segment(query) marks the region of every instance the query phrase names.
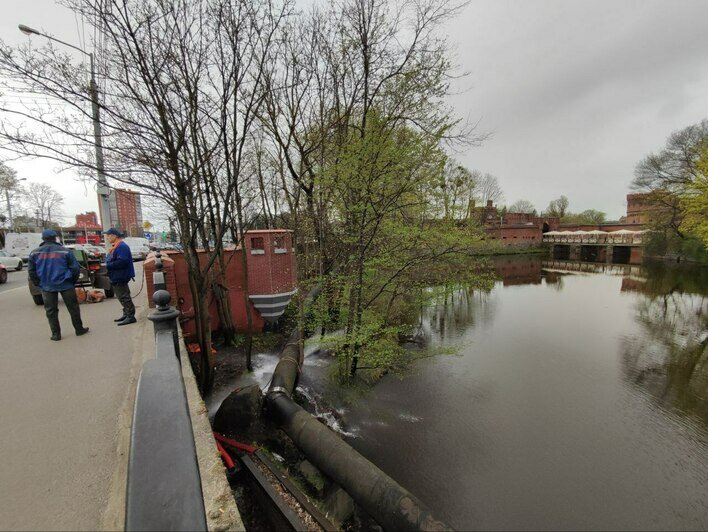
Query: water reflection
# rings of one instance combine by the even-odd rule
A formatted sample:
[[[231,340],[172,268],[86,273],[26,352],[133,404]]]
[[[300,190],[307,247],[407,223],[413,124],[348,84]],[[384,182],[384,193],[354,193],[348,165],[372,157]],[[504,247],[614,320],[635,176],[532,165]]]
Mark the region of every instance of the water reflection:
[[[640,265],[600,264],[576,261],[544,260],[537,257],[520,259],[510,257],[497,261],[495,270],[502,279],[505,287],[514,284],[538,284],[543,275],[547,284],[554,284],[562,290],[563,275],[600,274],[622,276],[620,291],[640,294],[635,303],[635,322],[641,326],[641,333],[624,336],[622,340],[622,362],[624,375],[628,382],[643,389],[662,407],[686,415],[697,416],[708,428],[708,303],[706,296],[708,289],[708,268],[697,266],[678,266],[657,262],[650,262]]]
[[[353,446],[414,493],[457,529],[706,529],[708,525],[708,443],[706,333],[708,270],[678,270],[655,265],[635,266],[546,261],[538,257],[501,257],[492,263],[500,279],[490,292],[460,287],[440,289],[420,317],[432,344],[460,346],[458,357],[432,357],[416,363],[416,371],[404,378],[389,375],[354,403],[338,406],[337,415]]]
[[[658,263],[639,265],[601,264],[576,261],[545,260],[537,256],[496,257],[493,261],[493,268],[503,287],[543,284],[558,291],[563,291],[565,276],[601,274],[621,277],[620,291],[640,294],[634,306],[635,320],[641,327],[641,333],[622,337],[622,364],[624,377],[631,385],[641,387],[662,407],[698,417],[708,428],[708,303],[705,294],[708,289],[708,268],[675,267]],[[429,305],[422,309],[419,330],[432,346],[461,338],[476,326],[487,327],[493,322],[498,302],[498,292],[479,290],[463,286],[448,286],[429,290],[438,292]]]
[[[458,338],[478,322],[487,323],[494,317],[495,300],[489,291],[474,289],[470,287],[449,286],[443,288],[431,302],[421,312],[420,328],[423,332],[426,340],[429,344],[436,345],[447,339]]]
[[[648,275],[642,279],[623,279],[622,290],[640,293],[636,306],[636,321],[641,327],[641,333],[627,336],[624,340],[622,359],[624,372],[629,382],[644,389],[661,407],[686,415],[698,417],[708,428],[708,302],[706,296],[705,269],[668,268],[662,265],[650,265],[647,271]]]

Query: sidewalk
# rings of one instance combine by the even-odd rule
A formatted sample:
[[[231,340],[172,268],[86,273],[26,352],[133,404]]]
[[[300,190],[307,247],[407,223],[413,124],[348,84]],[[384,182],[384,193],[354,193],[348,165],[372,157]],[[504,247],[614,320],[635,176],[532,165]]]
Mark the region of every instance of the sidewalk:
[[[135,383],[144,359],[154,356],[154,347],[146,352],[143,343],[145,328],[153,325],[145,319],[148,310],[145,289],[134,299],[137,309],[138,324],[118,328],[112,321],[122,313],[118,300],[108,299],[99,304],[81,304],[82,318],[91,331],[83,337],[75,337],[67,311],[60,302],[60,319],[62,326],[62,342],[52,342],[43,307],[34,305],[26,289],[19,288],[0,293],[0,405],[0,448],[2,455],[0,470],[0,529],[25,530],[92,530],[117,528],[122,522],[122,497],[125,487],[124,471],[128,448],[124,429],[130,425]],[[131,284],[132,294],[136,294],[142,286],[142,266],[137,264],[137,281]]]

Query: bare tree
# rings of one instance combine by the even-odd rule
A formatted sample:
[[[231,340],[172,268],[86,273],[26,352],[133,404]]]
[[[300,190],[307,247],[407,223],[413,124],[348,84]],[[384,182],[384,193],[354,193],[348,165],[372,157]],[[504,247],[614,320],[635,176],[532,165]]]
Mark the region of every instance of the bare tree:
[[[493,203],[497,203],[503,201],[504,195],[497,178],[493,174],[486,173],[478,179],[475,191],[475,195],[480,204],[485,205],[490,201]]]
[[[17,172],[0,160],[0,191],[2,191],[0,198],[0,215],[3,219],[1,220],[3,224],[10,221],[11,213],[6,209],[11,209],[13,204],[18,208],[19,200],[23,197],[24,189],[20,185],[17,176]],[[16,209],[14,215],[22,214]]]
[[[679,193],[686,184],[700,177],[702,172],[696,167],[706,143],[708,140],[708,118],[698,123],[672,133],[667,140],[664,148],[657,153],[650,154],[639,163],[635,170],[635,178],[632,183],[633,189],[648,192],[659,190],[671,193]]]
[[[474,197],[480,176],[479,172],[472,172],[453,159],[449,159],[446,164],[440,180],[439,189],[434,195],[434,199],[441,204],[444,219],[467,220],[471,215],[475,201]]]
[[[50,225],[55,219],[61,217],[61,210],[64,200],[62,195],[48,185],[34,182],[30,184],[25,190],[24,197],[30,212],[36,213],[40,226]]]
[[[240,1],[216,0],[208,2],[146,0],[66,0],[69,7],[95,25],[99,37],[97,59],[102,88],[100,102],[106,174],[115,182],[126,184],[162,201],[174,214],[188,264],[197,334],[202,354],[202,390],[209,389],[213,377],[211,353],[211,324],[207,296],[210,286],[220,295],[222,269],[213,269],[223,255],[223,236],[229,232],[237,191],[249,177],[242,174],[244,157],[257,111],[263,100],[262,72],[279,23],[286,14],[288,6]],[[90,109],[91,98],[84,69],[72,66],[69,58],[50,43],[43,46],[13,50],[4,45],[0,54],[0,72],[12,89],[48,95],[62,103],[31,109],[5,107],[2,111],[41,127],[40,134],[35,130],[18,131],[7,122],[0,128],[3,147],[22,153],[44,156],[81,169],[87,177],[93,176],[97,166],[91,155],[94,146]],[[225,329],[231,327],[227,297],[217,297]]]
[[[682,241],[686,236],[683,224],[685,214],[681,197],[692,187],[699,183],[705,188],[705,175],[699,166],[699,162],[708,144],[708,119],[698,123],[674,132],[669,136],[663,149],[646,157],[637,165],[632,186],[635,190],[648,193],[648,199],[653,208],[651,225],[656,229],[668,232]]]
[[[545,212],[547,216],[562,218],[566,215],[569,204],[569,201],[567,197],[562,194],[560,197],[550,202]]]
[[[508,213],[525,213],[530,214],[536,212],[535,206],[528,200],[523,199],[517,201],[508,207]]]

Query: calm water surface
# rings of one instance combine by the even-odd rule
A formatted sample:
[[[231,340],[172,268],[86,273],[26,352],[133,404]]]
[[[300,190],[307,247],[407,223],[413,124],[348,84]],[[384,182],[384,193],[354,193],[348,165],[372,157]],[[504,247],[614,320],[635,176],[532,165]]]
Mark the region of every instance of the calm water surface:
[[[387,376],[354,405],[340,408],[338,424],[354,447],[414,493],[455,529],[708,529],[708,303],[708,271],[620,266],[606,267],[575,263],[541,261],[539,257],[499,258],[495,268],[503,278],[489,293],[463,288],[451,291],[424,310],[421,325],[431,345],[458,346],[458,356],[441,356],[420,360],[409,377]],[[307,358],[303,384],[311,395],[326,381],[318,371],[326,362],[314,354]]]

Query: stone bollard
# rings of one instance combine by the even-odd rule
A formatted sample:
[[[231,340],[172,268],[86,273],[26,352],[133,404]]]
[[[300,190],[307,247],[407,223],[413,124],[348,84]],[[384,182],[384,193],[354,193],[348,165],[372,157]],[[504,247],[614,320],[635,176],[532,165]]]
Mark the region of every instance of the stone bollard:
[[[156,270],[153,274],[153,284],[155,292],[159,290],[166,290],[167,286],[166,281],[165,274],[163,270],[162,256],[160,250],[157,250],[155,258],[155,264]]]

